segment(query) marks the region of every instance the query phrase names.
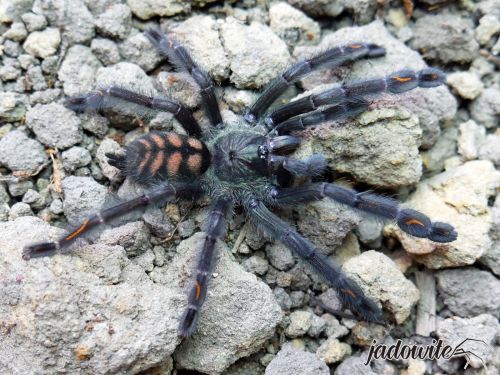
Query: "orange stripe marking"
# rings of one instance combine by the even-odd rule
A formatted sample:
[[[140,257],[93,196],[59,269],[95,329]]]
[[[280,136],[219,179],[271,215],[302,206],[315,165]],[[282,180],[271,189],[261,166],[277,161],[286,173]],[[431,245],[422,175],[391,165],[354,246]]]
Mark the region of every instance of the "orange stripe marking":
[[[350,44],[349,47],[354,49],[358,49],[362,47],[362,45],[358,44]]]
[[[164,153],[162,152],[158,152],[150,168],[150,173],[154,175],[154,174],[158,172],[164,162]]]
[[[414,225],[414,224],[422,226],[426,226],[423,223],[416,219],[410,219],[406,221],[405,224],[410,225]]]
[[[180,152],[174,152],[169,158],[167,164],[167,168],[169,175],[174,176],[178,173],[179,168],[182,161],[182,156]]]
[[[198,140],[194,138],[189,138],[188,140],[188,144],[193,148],[196,150],[201,151],[202,149],[202,143]]]
[[[74,238],[83,232],[89,223],[89,221],[87,218],[78,229],[66,237],[65,240],[70,240]]]
[[[182,140],[178,134],[172,133],[168,133],[167,138],[170,144],[173,146],[178,148],[182,146]]]
[[[144,145],[147,150],[150,150],[151,148],[151,144],[145,139],[139,139],[139,142]]]
[[[199,282],[197,280],[195,284],[196,292],[196,300],[199,300],[201,293],[201,286]]]
[[[198,174],[201,167],[201,163],[202,159],[200,155],[201,154],[195,154],[188,157],[187,164],[190,170],[193,174]]]
[[[356,294],[351,290],[349,289],[340,289],[340,291],[351,296],[353,298],[357,298]]]
[[[160,148],[165,148],[165,142],[163,138],[158,134],[153,134],[151,137],[151,138],[156,145]]]
[[[395,77],[393,78],[399,82],[407,82],[412,80],[414,78],[410,77]]]
[[[151,152],[149,151],[148,151],[145,156],[144,158],[139,165],[139,173],[143,173],[142,172],[149,160],[151,156]]]

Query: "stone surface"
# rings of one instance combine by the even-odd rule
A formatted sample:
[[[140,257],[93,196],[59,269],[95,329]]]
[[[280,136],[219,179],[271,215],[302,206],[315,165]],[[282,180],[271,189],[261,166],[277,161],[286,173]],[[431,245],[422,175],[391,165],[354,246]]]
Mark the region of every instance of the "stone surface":
[[[101,66],[101,64],[97,58],[92,52],[90,48],[82,45],[76,45],[69,48],[58,72],[58,78],[63,82],[64,94],[71,96],[89,92],[93,90],[97,71]]]
[[[37,105],[29,110],[26,115],[26,123],[33,131],[41,142],[46,145],[51,147],[55,147],[59,149],[65,149],[81,141],[82,135],[80,128],[80,120],[74,112],[57,103],[53,103],[45,105]]]
[[[480,79],[475,73],[467,72],[455,72],[447,75],[447,83],[453,87],[459,95],[463,98],[472,100],[479,96],[483,92],[484,86]]]
[[[130,8],[133,14],[142,20],[146,20],[155,16],[170,16],[175,15],[181,13],[187,13],[190,9],[190,2],[178,0],[127,0],[127,4]]]
[[[285,2],[278,2],[271,4],[269,10],[270,26],[273,31],[290,46],[293,46],[303,44],[315,44],[319,41],[320,33],[320,28],[317,22],[316,22],[297,9],[296,9]]]
[[[147,72],[152,70],[159,65],[162,59],[156,49],[151,44],[144,35],[144,33],[140,32],[136,33],[132,32],[130,36],[121,43],[118,46],[120,53],[126,61],[138,65]],[[107,47],[111,49],[111,46]],[[112,65],[110,64],[105,64],[106,65]]]
[[[114,140],[110,138],[107,138],[102,141],[97,150],[96,155],[96,159],[102,171],[103,175],[107,177],[110,181],[115,182],[119,181],[123,179],[123,177],[119,169],[113,166],[108,163],[108,159],[105,155],[106,153],[117,154],[122,154],[123,151],[120,145]]]
[[[221,38],[223,42],[225,50],[230,61],[230,66],[231,72],[230,81],[239,88],[260,88],[266,84],[289,65],[291,59],[286,45],[281,39],[277,37],[269,27],[260,23],[254,22],[248,26],[240,23],[235,18],[227,18],[221,27]]]
[[[91,50],[93,54],[97,57],[102,64],[106,66],[112,65],[118,63],[121,59],[119,50],[117,45],[112,41],[108,39],[102,38],[97,38],[92,40],[91,46]],[[126,56],[128,60],[132,60],[132,56]],[[147,55],[146,51],[143,53]],[[126,50],[129,51],[129,49]]]
[[[44,151],[42,144],[35,140],[27,137],[25,133],[18,130],[15,130],[8,133],[0,139],[0,163],[13,171],[25,171],[31,173],[36,171],[41,166],[48,161],[48,157]]]
[[[300,349],[296,349],[289,345],[282,349],[278,353],[267,367],[265,373],[267,375],[290,375],[294,374],[309,375],[326,375],[330,374],[329,370],[327,365],[315,355]]]
[[[291,268],[295,264],[295,260],[292,251],[287,247],[278,242],[274,242],[276,243],[266,245],[266,252],[267,258],[271,264],[273,266],[279,270],[283,271]]]
[[[88,165],[92,161],[91,156],[88,150],[82,147],[75,146],[67,150],[62,153],[62,159],[64,168],[68,171],[71,172],[80,167]]]
[[[494,163],[497,167],[500,166],[500,131],[497,130],[497,132],[493,134],[488,134],[483,141],[479,147],[478,154],[479,159],[489,160]]]
[[[496,171],[490,161],[471,161],[456,167],[451,167],[446,171],[420,183],[415,191],[404,205],[423,212],[434,220],[448,222],[454,226],[458,234],[457,240],[447,244],[441,244],[422,239],[412,237],[391,226],[386,229],[389,234],[394,233],[402,244],[406,251],[410,253],[415,260],[431,269],[469,265],[473,263],[484,254],[485,250],[491,247],[491,240],[488,235],[491,225],[491,213],[488,207],[488,198],[494,194],[495,190],[500,184],[500,172]]]
[[[25,96],[23,95],[12,92],[0,92],[0,120],[9,122],[13,122],[20,121],[23,117],[26,111]]]
[[[412,308],[419,299],[419,294],[418,290],[411,281],[407,280],[391,259],[384,255],[375,251],[370,250],[345,262],[343,266],[343,270],[356,281],[367,295],[375,301],[379,301],[385,309],[389,310],[398,324],[403,323],[409,316]]]
[[[61,42],[61,38],[60,34],[59,29],[55,28],[47,28],[46,30],[40,31],[30,33],[23,45],[23,47],[27,52],[36,57],[45,58],[55,53]]]
[[[298,310],[291,313],[289,317],[290,319],[290,323],[285,332],[287,336],[294,338],[301,336],[307,333],[311,326],[313,314],[311,312]]]
[[[129,7],[124,4],[115,4],[111,6],[95,20],[95,25],[97,29],[102,35],[113,38],[125,39],[128,35],[131,29],[131,11]]]
[[[184,341],[176,351],[174,357],[180,368],[202,371],[208,374],[218,374],[228,367],[238,359],[259,350],[264,342],[274,334],[275,327],[281,320],[281,310],[275,300],[269,287],[260,281],[253,275],[246,272],[236,263],[232,260],[229,250],[220,241],[217,246],[219,257],[214,273],[215,277],[211,280],[207,299],[202,310],[197,330],[190,340]],[[164,283],[168,280],[174,280],[176,284],[180,282],[187,286],[187,264],[192,264],[202,245],[205,237],[204,233],[199,233],[180,243],[177,249],[177,256],[171,261],[168,272],[152,275],[156,282]],[[171,269],[183,270],[185,274],[180,280],[171,277],[176,274]]]
[[[62,186],[64,194],[64,214],[70,223],[77,223],[86,218],[86,217],[99,211],[104,203],[107,191],[106,187],[99,184],[89,177],[82,177],[70,176],[62,179]]]
[[[329,364],[340,362],[343,359],[351,354],[352,352],[351,346],[334,338],[330,338],[323,342],[316,352],[317,356],[326,363]]]
[[[469,108],[473,119],[487,128],[494,128],[499,126],[500,122],[500,89],[497,87],[490,87],[485,89],[479,97],[470,104]]]
[[[444,270],[436,273],[438,289],[441,296],[446,306],[454,313],[461,317],[473,317],[482,314],[489,314],[500,318],[500,281],[490,273],[471,267],[458,269]]]
[[[481,145],[485,138],[485,128],[478,125],[473,119],[468,121],[460,124],[459,127],[459,135],[457,141],[458,153],[462,155],[465,160],[470,160],[477,159],[479,146]]]
[[[116,228],[107,229],[100,235],[100,242],[110,246],[118,245],[124,248],[128,257],[134,257],[143,253],[150,248],[149,237],[149,233],[143,221],[137,221],[135,222],[131,222]]]

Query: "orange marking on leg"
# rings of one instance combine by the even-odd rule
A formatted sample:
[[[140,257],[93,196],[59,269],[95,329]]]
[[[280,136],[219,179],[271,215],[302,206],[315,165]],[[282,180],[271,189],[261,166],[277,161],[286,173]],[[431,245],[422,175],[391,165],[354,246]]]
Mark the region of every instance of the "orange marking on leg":
[[[156,145],[160,148],[165,148],[165,142],[162,136],[158,134],[153,134],[152,136],[151,134],[151,138]]]
[[[201,163],[202,159],[200,154],[194,154],[188,157],[187,164],[190,170],[193,174],[199,174],[200,169],[201,167]]]
[[[198,140],[194,138],[189,138],[188,140],[188,144],[193,148],[196,150],[201,151],[202,149],[202,145],[201,141]]]
[[[70,240],[74,238],[83,232],[89,223],[89,221],[87,218],[78,229],[66,237],[65,240]]]
[[[410,81],[414,78],[410,77],[397,77],[397,76],[393,78],[399,82],[404,82],[402,83]]]
[[[152,175],[156,174],[161,167],[164,162],[164,153],[162,152],[158,152],[156,155],[156,156],[150,167],[150,172]]]
[[[340,291],[351,296],[353,298],[357,298],[356,294],[353,291],[349,289],[340,289]]]
[[[181,147],[183,142],[182,141],[181,137],[177,134],[173,133],[168,133],[167,138],[170,144],[175,147],[177,148]]]
[[[144,139],[139,139],[139,142],[143,145],[144,145],[147,150],[150,150],[151,149],[151,145],[148,140]]]
[[[149,151],[148,151],[145,156],[144,158],[139,165],[138,169],[140,174],[142,172],[147,164],[151,156],[151,152]]]
[[[413,218],[408,220],[404,223],[407,225],[416,225],[414,224],[418,225],[426,227],[425,226],[421,221],[420,221],[416,219]]]
[[[173,176],[177,175],[180,165],[182,161],[182,154],[179,152],[174,152],[169,158],[167,164],[168,175]]]
[[[347,46],[353,49],[358,49],[362,47],[362,45],[358,44],[351,44]]]
[[[199,282],[197,280],[195,283],[196,293],[195,297],[197,301],[198,300],[199,300],[201,293],[201,286]]]

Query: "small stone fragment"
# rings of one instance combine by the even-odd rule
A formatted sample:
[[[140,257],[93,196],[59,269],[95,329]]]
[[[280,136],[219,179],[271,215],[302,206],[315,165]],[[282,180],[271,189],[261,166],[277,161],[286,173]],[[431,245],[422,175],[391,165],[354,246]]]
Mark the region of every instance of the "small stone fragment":
[[[88,150],[82,147],[75,146],[67,150],[62,153],[63,166],[67,171],[72,172],[76,169],[87,165],[92,161],[91,156]]]
[[[472,118],[480,124],[487,128],[494,128],[499,126],[500,122],[500,89],[492,86],[493,87],[486,88],[478,98],[471,103],[469,107]]]
[[[273,31],[290,46],[293,46],[301,44],[314,44],[319,41],[320,33],[320,29],[319,24],[294,7],[285,2],[272,3],[269,10],[270,26]]]
[[[102,141],[97,150],[96,154],[96,158],[104,176],[106,176],[110,181],[115,182],[119,181],[124,178],[119,169],[109,164],[108,159],[105,154],[107,153],[116,154],[122,154],[123,152],[121,146],[117,142],[110,138],[107,138]]]
[[[482,45],[487,44],[492,37],[494,35],[500,32],[500,20],[497,16],[492,14],[489,14],[484,16],[479,20],[479,24],[475,30],[475,35],[478,42]]]
[[[94,89],[94,83],[96,79],[96,72],[101,66],[101,64],[89,47],[79,45],[75,45],[69,48],[58,72],[59,79],[63,82],[64,93],[67,95],[72,96],[90,92]]]
[[[447,75],[447,83],[451,85],[457,92],[462,98],[473,100],[480,95],[484,88],[484,86],[480,79],[475,73],[468,72],[457,72]]]
[[[290,375],[294,374],[309,375],[329,375],[330,373],[328,366],[314,354],[303,350],[297,349],[290,345],[288,345],[278,352],[278,353],[267,367],[264,375]]]
[[[458,150],[459,154],[463,156],[465,160],[472,160],[478,158],[478,149],[480,145],[481,145],[485,138],[485,128],[481,126],[477,125],[477,123],[472,120],[466,122],[459,125]]]
[[[37,31],[43,29],[47,26],[47,22],[46,18],[42,15],[29,12],[28,13],[24,13],[21,17],[22,20],[26,26],[27,31],[30,32]]]
[[[125,39],[128,35],[131,29],[131,11],[129,7],[124,4],[113,4],[103,13],[96,19],[95,24],[98,31],[105,36],[113,38]]]
[[[152,45],[150,41],[144,36],[144,33],[140,32],[131,35],[121,43],[118,46],[120,53],[126,61],[139,65],[143,69],[147,72],[151,71],[159,65],[162,60],[162,58],[156,49]],[[106,46],[102,45],[103,52],[107,49],[111,49],[111,46]],[[112,65],[107,63],[102,62],[106,65]],[[102,60],[98,54],[98,57]]]
[[[64,214],[70,222],[76,223],[90,215],[99,212],[105,201],[107,190],[105,186],[99,184],[90,177],[82,177],[70,176],[62,179],[62,186],[64,193]]]
[[[12,171],[24,171],[31,173],[37,171],[40,166],[47,162],[48,157],[44,150],[43,146],[36,140],[28,138],[25,133],[18,130],[15,130],[8,133],[0,139],[0,163],[4,165]]]
[[[60,34],[59,29],[55,28],[48,28],[42,31],[37,31],[30,33],[23,45],[23,48],[30,54],[37,57],[45,58],[56,53],[57,49],[61,42],[61,38]]]
[[[127,4],[134,15],[143,20],[149,19],[155,16],[172,16],[181,13],[187,13],[191,10],[190,2],[178,0],[127,0]]]
[[[107,229],[100,235],[100,241],[111,246],[119,245],[123,247],[129,257],[134,257],[143,253],[150,248],[149,237],[149,233],[143,221],[137,221],[125,224],[116,228]]]
[[[320,346],[316,352],[316,355],[327,364],[330,364],[339,362],[347,356],[351,355],[352,351],[351,346],[343,342],[339,342],[336,338],[329,338]]]
[[[28,204],[23,202],[17,202],[11,207],[9,212],[9,216],[8,216],[10,221],[13,221],[20,217],[25,216],[34,216],[33,212]]]
[[[290,319],[290,323],[285,332],[287,336],[293,338],[305,335],[311,326],[312,318],[313,314],[308,311],[298,310],[291,313],[289,317]]]
[[[97,38],[92,40],[91,46],[91,50],[94,55],[98,58],[103,65],[107,66],[115,64],[119,62],[121,58],[119,50],[116,44],[112,41],[108,39],[102,38]],[[129,55],[126,60],[131,60]]]
[[[289,269],[295,264],[295,260],[292,251],[287,247],[278,242],[266,245],[266,253],[267,257],[272,265],[279,270],[284,271]]]

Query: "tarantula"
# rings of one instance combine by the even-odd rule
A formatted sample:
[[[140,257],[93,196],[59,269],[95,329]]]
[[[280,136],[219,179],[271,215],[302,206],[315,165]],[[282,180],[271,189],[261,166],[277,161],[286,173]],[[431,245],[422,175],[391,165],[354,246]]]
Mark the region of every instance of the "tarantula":
[[[188,296],[187,306],[181,318],[178,330],[179,337],[190,337],[195,330],[200,311],[206,297],[209,280],[215,257],[215,243],[225,235],[225,228],[235,204],[242,206],[253,224],[268,236],[283,243],[312,265],[336,290],[342,302],[357,318],[374,322],[382,322],[382,311],[374,302],[365,296],[360,287],[310,241],[299,234],[292,226],[275,215],[268,207],[292,206],[320,199],[327,198],[379,217],[395,221],[402,230],[411,235],[442,243],[454,241],[458,235],[451,224],[431,221],[425,214],[402,206],[391,198],[367,192],[359,192],[334,183],[311,181],[310,177],[319,177],[327,166],[323,155],[314,155],[302,161],[290,156],[300,145],[300,133],[295,132],[323,122],[351,117],[368,110],[369,98],[384,92],[398,94],[418,87],[431,88],[444,84],[444,75],[439,69],[427,68],[417,72],[405,69],[384,77],[355,83],[351,82],[286,104],[264,116],[272,103],[300,78],[315,70],[335,67],[362,58],[384,56],[385,49],[375,44],[355,43],[329,49],[308,59],[297,62],[271,82],[252,106],[246,111],[240,125],[223,124],[211,77],[196,64],[183,46],[156,30],[149,30],[144,34],[166,60],[176,68],[189,73],[198,85],[212,128],[204,134],[191,112],[183,105],[165,97],[143,95],[114,85],[100,89],[95,92],[66,99],[65,106],[77,112],[101,109],[119,100],[156,110],[172,113],[188,135],[183,135],[172,132],[150,132],[127,145],[125,154],[106,154],[109,162],[134,183],[146,188],[146,193],[103,210],[89,217],[56,241],[31,244],[23,250],[24,259],[51,255],[67,247],[88,230],[137,208],[178,199],[191,199],[207,195],[214,201],[204,229],[206,236]],[[307,182],[297,186],[290,183],[296,177],[303,177]]]

